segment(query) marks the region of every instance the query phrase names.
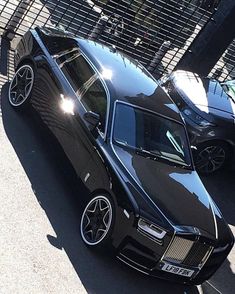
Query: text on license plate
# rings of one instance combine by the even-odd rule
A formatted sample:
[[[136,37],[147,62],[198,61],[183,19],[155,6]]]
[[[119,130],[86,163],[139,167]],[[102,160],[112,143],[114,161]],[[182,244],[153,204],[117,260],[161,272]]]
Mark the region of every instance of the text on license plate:
[[[164,271],[179,275],[183,276],[190,277],[193,275],[194,271],[195,270],[188,270],[188,269],[176,266],[166,263],[165,263],[161,269]]]

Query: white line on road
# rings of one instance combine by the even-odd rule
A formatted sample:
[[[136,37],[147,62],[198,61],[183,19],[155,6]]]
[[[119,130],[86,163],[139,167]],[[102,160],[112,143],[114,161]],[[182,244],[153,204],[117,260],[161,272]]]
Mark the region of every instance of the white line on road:
[[[222,292],[218,290],[215,286],[208,281],[206,281],[207,285],[208,283],[209,285],[210,286],[220,294],[222,294]]]

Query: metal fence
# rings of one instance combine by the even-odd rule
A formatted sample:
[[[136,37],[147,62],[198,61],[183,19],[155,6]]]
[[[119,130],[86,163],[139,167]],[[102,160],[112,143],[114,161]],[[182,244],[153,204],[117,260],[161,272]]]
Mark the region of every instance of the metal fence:
[[[3,85],[10,80],[13,75],[14,71],[14,64],[13,60],[14,54],[14,50],[10,48],[9,47],[8,43],[4,40],[0,40],[0,91],[2,86]]]
[[[214,68],[212,70],[209,76],[212,77],[213,77],[221,81],[235,79],[235,38],[216,64]]]
[[[7,32],[7,36],[12,39],[14,35],[18,36],[22,35],[30,28],[39,25],[55,26],[81,36],[93,38],[110,45],[115,45],[121,50],[137,59],[143,64],[149,68],[152,72],[162,74],[173,70],[194,39],[199,33],[206,23],[212,19],[218,0],[115,0],[34,0],[0,0],[0,33],[2,34]]]

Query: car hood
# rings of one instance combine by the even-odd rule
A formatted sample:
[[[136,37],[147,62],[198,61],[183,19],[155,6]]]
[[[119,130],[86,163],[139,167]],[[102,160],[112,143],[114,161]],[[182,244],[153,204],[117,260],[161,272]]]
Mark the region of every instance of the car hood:
[[[213,112],[213,109],[219,110],[222,112],[226,112],[235,115],[235,103],[229,97],[226,93],[221,86],[219,82],[205,78],[201,78],[197,75],[193,73],[187,72],[183,72],[185,73],[180,72],[180,74],[175,74],[173,81],[176,88],[179,93],[184,99],[184,100],[188,100],[199,109],[204,112],[209,113]]]
[[[214,237],[216,236],[216,226],[213,208],[212,207],[212,201],[209,195],[205,189],[199,177],[195,171],[180,168],[158,161],[143,157],[124,147],[114,146],[114,150],[118,158],[134,180],[141,188],[145,195],[151,199],[151,200],[171,223],[176,226],[189,226],[196,227],[206,232]]]

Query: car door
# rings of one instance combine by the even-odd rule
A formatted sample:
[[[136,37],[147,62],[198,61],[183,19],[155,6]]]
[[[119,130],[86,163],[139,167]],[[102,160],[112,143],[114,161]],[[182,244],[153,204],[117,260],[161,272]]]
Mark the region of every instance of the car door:
[[[64,112],[64,124],[67,135],[64,135],[62,144],[66,153],[79,176],[84,168],[84,165],[88,162],[84,159],[87,158],[87,146],[85,149],[84,142],[85,138],[87,135],[83,128],[87,128],[86,124],[83,119],[83,115],[87,112],[80,99],[89,87],[97,79],[97,75],[95,71],[80,52],[79,48],[73,48],[73,49],[57,57],[56,61],[64,77],[73,90],[74,96],[72,97],[62,97],[61,101],[61,105]]]
[[[102,161],[99,155],[98,146],[102,145],[104,140],[107,118],[108,101],[107,100],[107,90],[104,84],[100,79],[96,70],[88,59],[77,48],[58,57],[57,62],[64,76],[75,93],[76,99],[71,99],[71,97],[64,97],[65,106],[70,106],[65,110],[65,117],[64,128],[66,129],[67,137],[64,134],[62,144],[77,174],[87,181],[89,176],[96,174],[93,184],[95,184],[101,178],[103,173],[99,172],[102,165]],[[91,132],[89,124],[84,118],[84,114],[89,111],[93,111],[100,115],[100,123],[95,132]],[[73,109],[68,109],[71,105]]]
[[[105,165],[100,150],[101,146],[105,144],[104,138],[106,133],[108,116],[108,93],[104,83],[96,76],[91,83],[85,83],[81,90],[82,94],[79,98],[79,102],[83,107],[86,113],[90,111],[99,114],[100,118],[100,122],[96,129],[91,130],[89,123],[88,124],[82,115],[76,113],[73,117],[71,123],[75,140],[79,142],[79,152],[76,170],[79,171],[80,178],[87,184],[89,178],[89,188],[92,190],[98,187],[104,187],[107,183],[107,175]]]

